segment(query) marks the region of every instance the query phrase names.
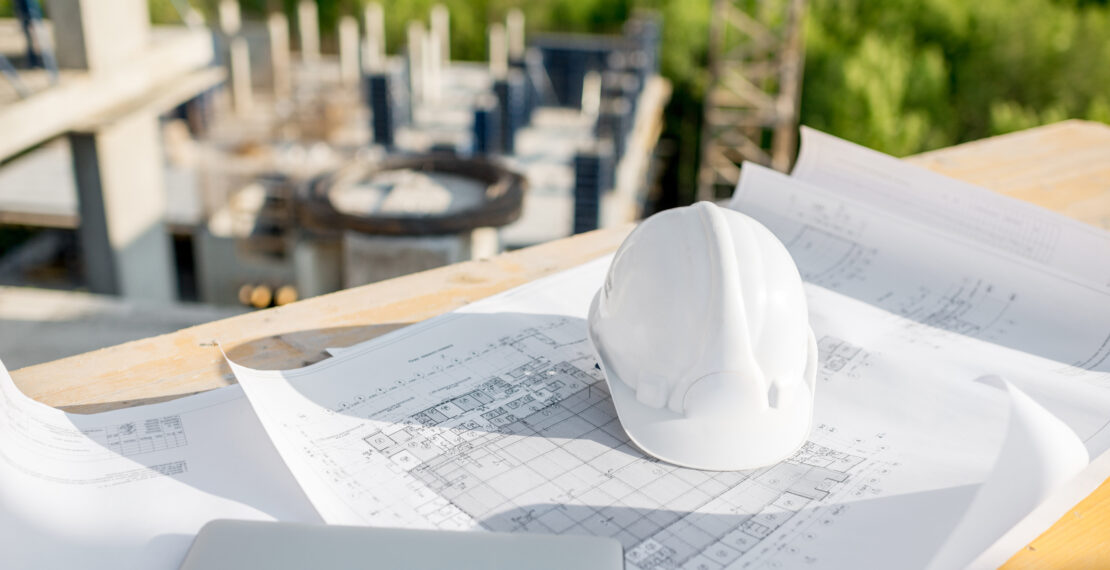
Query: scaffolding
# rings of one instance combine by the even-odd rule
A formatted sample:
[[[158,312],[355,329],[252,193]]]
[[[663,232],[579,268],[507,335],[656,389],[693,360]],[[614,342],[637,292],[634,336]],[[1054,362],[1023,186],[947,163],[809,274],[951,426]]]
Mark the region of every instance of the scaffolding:
[[[789,168],[795,152],[799,102],[804,61],[803,32],[805,0],[775,0],[756,2],[749,0],[714,0],[709,33],[708,61],[709,79],[705,100],[697,200],[715,200],[720,186],[730,191],[739,180],[741,162],[752,161],[784,172]]]

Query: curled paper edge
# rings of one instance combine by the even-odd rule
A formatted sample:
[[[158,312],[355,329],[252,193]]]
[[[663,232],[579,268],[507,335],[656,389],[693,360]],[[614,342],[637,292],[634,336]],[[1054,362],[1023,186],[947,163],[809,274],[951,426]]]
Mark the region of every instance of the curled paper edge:
[[[1003,445],[987,479],[981,485],[964,514],[927,567],[931,570],[993,567],[982,555],[1012,528],[1024,519],[1055,491],[1074,478],[1089,464],[1089,456],[1083,443],[1071,428],[1013,384],[997,376],[984,376],[976,381],[1006,390],[1010,398],[1010,417]]]

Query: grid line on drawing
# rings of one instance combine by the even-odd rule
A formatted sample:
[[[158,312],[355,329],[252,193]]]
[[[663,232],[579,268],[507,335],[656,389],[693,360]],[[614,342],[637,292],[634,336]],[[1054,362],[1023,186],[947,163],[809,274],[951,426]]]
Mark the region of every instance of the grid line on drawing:
[[[864,459],[808,443],[792,458],[780,466],[749,472],[705,472],[683,469],[647,458],[631,444],[617,420],[607,389],[588,354],[563,354],[561,358],[535,358],[533,349],[497,349],[498,365],[466,366],[455,371],[475,377],[450,397],[429,405],[393,425],[363,436],[366,453],[391,458],[391,466],[404,471],[427,490],[417,509],[431,524],[448,524],[464,515],[490,530],[582,533],[614,537],[625,546],[629,568],[677,567],[701,561],[725,565],[740,558],[807,506],[823,500],[840,486]],[[511,345],[528,340],[550,354],[554,341],[542,339],[544,332],[536,329],[505,341]]]
[[[769,493],[768,507],[751,516],[724,517],[697,512],[714,501],[726,511],[741,508],[726,497],[714,496],[747,480],[748,474],[733,472],[710,473],[680,469],[645,459],[628,444],[601,427],[567,437],[549,437],[565,421],[577,432],[593,424],[580,416],[588,410],[597,419],[600,405],[583,389],[543,409],[474,440],[479,450],[463,461],[445,455],[429,458],[421,470],[412,472],[434,490],[494,531],[573,532],[614,537],[630,550],[650,539],[664,545],[649,560],[684,561],[701,554],[721,565],[735,560],[791,517],[788,507],[806,504],[812,499],[792,493]],[[809,488],[813,494],[825,494],[817,488],[825,482],[825,469],[848,456],[807,446],[797,457],[799,462],[823,470]],[[790,475],[767,470],[775,483]],[[582,455],[593,456],[589,461],[566,461]],[[781,500],[786,495],[800,499],[801,503]]]

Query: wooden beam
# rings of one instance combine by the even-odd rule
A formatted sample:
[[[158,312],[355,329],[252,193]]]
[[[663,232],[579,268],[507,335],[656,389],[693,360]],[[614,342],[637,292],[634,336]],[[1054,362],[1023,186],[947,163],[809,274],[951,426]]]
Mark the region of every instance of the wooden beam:
[[[134,405],[152,398],[189,394],[234,383],[217,343],[237,361],[253,367],[278,369],[302,366],[325,357],[323,350],[331,346],[348,346],[400,327],[458,308],[470,302],[590,260],[615,250],[632,226],[595,231],[479,261],[471,261],[300,301],[286,306],[248,314],[18,370],[12,374],[17,386],[31,397],[53,406],[88,412]]]

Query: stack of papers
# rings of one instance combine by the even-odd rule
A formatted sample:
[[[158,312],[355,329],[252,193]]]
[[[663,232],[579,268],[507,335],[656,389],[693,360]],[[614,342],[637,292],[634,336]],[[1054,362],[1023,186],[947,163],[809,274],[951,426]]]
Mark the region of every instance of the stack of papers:
[[[586,336],[586,312],[609,264],[604,258],[347,349],[318,364],[291,371],[258,371],[231,364],[241,385],[160,404],[86,416],[70,415],[31,401],[0,374],[0,542],[7,567],[53,566],[175,568],[201,524],[213,518],[267,519],[422,528],[611,535],[624,545],[627,568],[887,567],[942,568],[1000,565],[1110,474],[1110,235],[1049,212],[932,173],[817,132],[804,129],[802,154],[791,177],[748,164],[730,205],[764,223],[787,245],[804,278],[820,355],[813,433],[797,454],[775,466],[744,472],[704,472],[663,464],[639,451],[622,431]]]

